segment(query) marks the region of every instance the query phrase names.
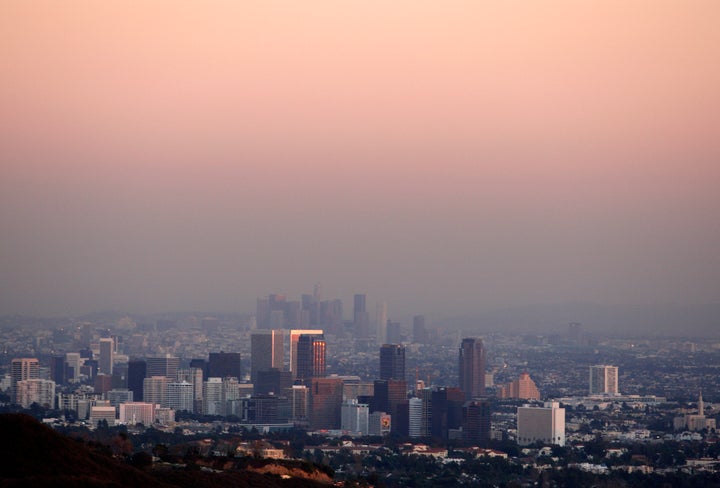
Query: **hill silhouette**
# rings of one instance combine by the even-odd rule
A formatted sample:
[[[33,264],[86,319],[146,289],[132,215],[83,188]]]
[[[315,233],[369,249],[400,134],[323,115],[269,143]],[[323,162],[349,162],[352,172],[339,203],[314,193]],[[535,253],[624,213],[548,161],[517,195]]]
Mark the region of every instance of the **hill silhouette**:
[[[249,487],[318,488],[326,485],[309,479],[295,478],[283,480],[278,477],[245,470],[237,470],[218,473],[184,470],[140,470],[112,456],[109,449],[99,446],[89,446],[82,441],[65,437],[26,414],[1,414],[0,419],[0,432],[3,438],[0,444],[0,486],[7,488],[63,487],[92,488],[147,487],[167,488],[188,487],[210,488],[220,486]]]

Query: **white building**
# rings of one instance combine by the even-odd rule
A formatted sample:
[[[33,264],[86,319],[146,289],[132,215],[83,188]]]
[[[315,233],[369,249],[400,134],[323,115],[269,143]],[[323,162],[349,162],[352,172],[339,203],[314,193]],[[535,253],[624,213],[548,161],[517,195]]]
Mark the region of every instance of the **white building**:
[[[16,387],[17,403],[24,408],[28,408],[34,403],[47,408],[53,408],[55,403],[55,382],[50,380],[40,379],[27,379],[16,382]]]
[[[222,378],[209,378],[203,385],[203,413],[207,415],[224,415],[223,396],[223,383]]]
[[[589,383],[589,391],[590,395],[598,395],[602,394],[607,395],[615,395],[619,394],[618,385],[618,366],[602,365],[596,365],[594,366],[590,366]]]
[[[194,398],[194,389],[193,384],[185,381],[173,382],[167,384],[167,395],[166,406],[178,411],[182,411],[193,412]]]
[[[116,411],[115,407],[107,405],[109,406],[94,406],[90,407],[90,413],[89,420],[91,428],[95,428],[98,426],[98,422],[106,419],[108,426],[114,426],[116,422]]]
[[[366,404],[361,404],[356,401],[358,400],[347,400],[341,404],[341,429],[356,435],[368,435],[369,406]]]
[[[423,400],[415,397],[409,399],[409,436],[415,438],[423,436]]]
[[[558,402],[545,402],[543,407],[533,407],[527,406],[519,407],[517,411],[517,441],[519,445],[528,445],[539,441],[543,443],[564,446],[565,444],[565,409],[560,407]]]
[[[155,419],[155,405],[151,403],[141,402],[127,402],[120,405],[119,423],[133,425],[140,423],[146,426],[152,425]]]

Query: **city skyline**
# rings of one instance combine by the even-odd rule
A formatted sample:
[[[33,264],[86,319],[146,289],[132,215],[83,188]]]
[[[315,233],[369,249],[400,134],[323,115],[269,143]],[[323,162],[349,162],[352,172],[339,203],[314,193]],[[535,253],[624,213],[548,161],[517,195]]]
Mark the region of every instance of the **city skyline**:
[[[315,282],[327,286],[327,294],[348,299],[358,292],[368,293],[369,327],[375,327],[376,302],[386,302],[392,316],[474,316],[496,308],[574,303],[646,306],[717,304],[720,293],[720,231],[715,214],[720,202],[714,183],[720,179],[720,69],[714,61],[720,48],[719,3],[705,0],[580,3],[552,0],[540,2],[334,2],[323,0],[302,6],[288,2],[147,2],[140,4],[9,0],[3,3],[0,87],[2,178],[0,182],[0,277],[0,315],[71,316],[104,309],[144,313],[177,310],[253,312],[256,298],[276,291],[297,296]]]

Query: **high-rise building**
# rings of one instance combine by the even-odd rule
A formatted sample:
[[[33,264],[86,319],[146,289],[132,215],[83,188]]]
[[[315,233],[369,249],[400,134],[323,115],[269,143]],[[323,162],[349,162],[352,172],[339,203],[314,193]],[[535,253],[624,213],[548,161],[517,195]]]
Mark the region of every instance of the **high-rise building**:
[[[208,376],[221,378],[232,377],[240,379],[242,377],[241,364],[241,354],[238,352],[231,352],[227,353],[222,351],[218,353],[211,352],[209,355],[208,366]]]
[[[307,428],[309,419],[309,388],[303,385],[294,385],[289,389],[286,392],[290,402],[291,412],[291,418],[297,428]]]
[[[15,386],[16,398],[16,403],[27,409],[34,403],[46,408],[51,408],[54,406],[55,392],[55,381],[35,378],[18,381]]]
[[[562,446],[565,446],[565,409],[560,407],[558,402],[545,402],[543,407],[531,407],[529,406],[519,407],[517,411],[517,441],[519,445],[528,445],[539,441],[543,443]]]
[[[405,380],[405,347],[399,344],[384,344],[380,349],[380,379],[386,380],[389,379]]]
[[[467,401],[463,406],[463,438],[478,445],[486,446],[490,442],[491,418],[490,402],[485,400],[475,400],[473,401]]]
[[[80,353],[72,352],[68,352],[65,356],[65,360],[67,365],[68,371],[68,379],[74,381],[79,381],[81,376],[81,368],[84,364],[86,360],[81,357]]]
[[[498,398],[509,398],[535,400],[540,400],[540,393],[536,385],[527,372],[522,372],[518,379],[500,387],[498,394]]]
[[[225,407],[223,404],[223,382],[221,378],[210,377],[203,385],[203,409],[202,413],[208,415],[224,415]]]
[[[146,358],[146,377],[163,376],[172,381],[176,379],[180,363],[180,359],[169,354],[162,357],[150,357]]]
[[[369,314],[366,308],[366,294],[355,294],[354,297],[353,320],[353,329],[355,337],[361,339],[367,339],[369,335]]]
[[[327,429],[339,429],[341,421],[341,409],[343,385],[342,379],[335,377],[328,378],[312,378],[310,392],[310,428],[314,430]]]
[[[143,386],[143,398],[145,402],[167,406],[167,387],[170,380],[165,376],[153,376],[144,379]]]
[[[422,399],[415,397],[408,399],[409,422],[408,429],[409,433],[409,437],[417,438],[422,436],[422,423],[423,403]]]
[[[418,315],[413,317],[413,343],[424,344],[428,343],[428,333],[426,327],[425,315]]]
[[[367,404],[362,404],[355,400],[345,400],[341,406],[341,429],[344,431],[348,431],[353,435],[368,435],[368,428],[369,408]]]
[[[130,360],[128,363],[128,382],[127,380],[128,387],[133,393],[133,398],[137,401],[143,401],[143,384],[147,371],[147,363],[143,360]]]
[[[63,385],[67,380],[67,367],[64,356],[60,355],[61,356],[53,356],[51,360],[51,378],[55,383],[59,385]]]
[[[13,403],[18,403],[17,388],[18,382],[26,380],[39,379],[39,360],[36,358],[16,358],[11,360],[11,385],[12,399]]]
[[[460,389],[465,393],[466,399],[470,400],[485,395],[485,351],[482,340],[478,338],[466,338],[462,340],[459,352],[459,375]]]
[[[376,344],[380,345],[384,344],[388,342],[387,335],[387,324],[388,320],[387,315],[387,303],[383,302],[379,302],[376,307]]]
[[[166,405],[163,405],[178,411],[194,412],[194,391],[193,384],[185,381],[180,382],[172,382],[167,384],[167,392]]]
[[[388,413],[396,420],[399,413],[398,408],[402,403],[407,401],[407,384],[406,380],[392,379],[386,380],[375,380],[374,385],[374,395],[371,407],[372,412],[380,411]],[[407,425],[402,425],[396,421],[393,424],[393,429],[397,428],[403,430],[407,430]]]
[[[113,338],[101,338],[99,342],[99,372],[103,374],[112,375],[113,371],[114,349],[114,342]]]
[[[449,439],[450,430],[460,429],[462,423],[462,408],[465,402],[465,393],[459,388],[443,388],[434,389],[431,394],[431,435],[445,439]]]
[[[288,371],[282,371],[272,367],[271,369],[258,371],[256,379],[253,383],[253,390],[254,394],[274,394],[278,395],[286,389],[291,387],[293,383],[292,374]]]
[[[284,348],[283,335],[282,331],[276,330],[261,330],[252,332],[251,339],[251,380],[254,384],[257,380],[257,375],[258,371],[266,371],[274,368],[275,369],[282,371],[284,366]]]
[[[312,378],[320,378],[325,376],[326,343],[323,335],[302,334],[298,339],[297,346],[297,367],[296,378],[303,381],[307,381]]]
[[[301,335],[313,335],[322,336],[324,332],[322,329],[292,329],[289,336],[290,342],[290,370],[293,374],[293,377],[297,377],[297,371],[298,367],[297,360],[297,352],[298,342]]]
[[[589,391],[590,395],[615,395],[619,394],[618,385],[618,366],[600,365],[595,365],[590,367],[589,384]]]

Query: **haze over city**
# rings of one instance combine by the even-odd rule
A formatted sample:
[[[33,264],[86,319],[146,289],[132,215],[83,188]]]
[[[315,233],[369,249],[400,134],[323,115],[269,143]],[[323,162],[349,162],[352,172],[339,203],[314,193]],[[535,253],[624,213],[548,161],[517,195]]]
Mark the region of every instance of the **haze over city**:
[[[324,294],[349,300],[357,292],[388,303],[391,315],[477,315],[496,308],[584,302],[604,306],[717,305],[720,294],[720,192],[716,189],[720,176],[720,3],[699,1],[389,2],[79,2],[5,1],[0,16],[0,189],[0,314],[59,315],[105,310],[144,312],[179,310],[254,312],[256,298],[275,291],[296,297],[321,282]]]

